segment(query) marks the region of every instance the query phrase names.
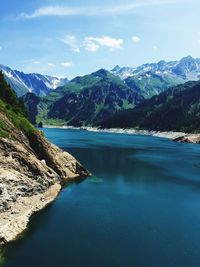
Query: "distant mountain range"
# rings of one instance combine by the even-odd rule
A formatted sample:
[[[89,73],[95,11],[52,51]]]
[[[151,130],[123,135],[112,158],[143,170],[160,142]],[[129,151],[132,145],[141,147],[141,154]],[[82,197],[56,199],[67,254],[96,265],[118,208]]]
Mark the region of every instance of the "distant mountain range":
[[[6,80],[17,94],[20,97],[24,95],[29,92],[31,92],[41,97],[47,95],[51,91],[59,86],[61,86],[67,83],[69,79],[65,78],[59,78],[46,75],[43,75],[35,73],[26,74],[22,72],[15,70],[3,65],[0,65],[0,69],[3,73]]]
[[[118,65],[113,69],[110,71],[114,74],[118,76],[123,80],[124,80],[129,77],[147,74],[147,73],[151,74],[155,74],[159,76],[166,75],[166,74],[171,75],[175,77],[177,76],[185,81],[188,80],[196,80],[200,79],[200,59],[196,59],[190,56],[187,56],[178,61],[173,61],[167,62],[163,60],[158,62],[159,63],[147,63],[135,68],[127,67],[119,67]]]
[[[148,63],[135,68],[127,67],[121,67],[117,66],[109,72],[120,78],[127,86],[136,91],[145,98],[149,98],[156,94],[164,91],[170,87],[170,86],[174,86],[191,80],[196,81],[200,79],[200,59],[195,59],[190,56],[183,58],[179,61],[170,61],[172,62],[161,61],[157,63]],[[13,70],[6,66],[0,64],[0,70],[2,70],[7,81],[12,87],[16,92],[18,96],[24,96],[27,92],[31,92],[41,97],[45,96],[58,87],[64,86],[69,82],[67,78],[60,78],[34,73],[26,74],[17,70]],[[72,80],[73,85],[79,77]],[[90,76],[87,75],[83,77]]]
[[[137,90],[145,98],[149,98],[164,91],[170,87],[175,85],[182,84],[188,81],[196,81],[200,79],[200,59],[195,59],[190,56],[183,58],[179,61],[175,61],[167,62],[163,60],[157,63],[150,63],[142,65],[136,68],[125,67],[121,67],[117,66],[113,69],[111,71],[113,74],[119,76],[128,86]]]
[[[146,99],[156,99],[154,97],[158,96],[162,98],[167,94],[169,88],[174,88],[173,92],[177,85],[181,85],[189,81],[198,81],[200,78],[200,59],[195,59],[189,56],[177,61],[168,62],[162,61],[150,64],[145,64],[136,68],[122,67],[117,66],[110,71],[102,69],[88,75],[74,78],[70,81],[37,74],[26,74],[4,67],[4,75],[16,92],[16,81],[20,84],[26,85],[26,92],[23,93],[23,100],[28,110],[30,119],[34,123],[42,122],[46,124],[84,126],[108,125],[109,128],[115,120],[115,114],[121,114],[120,111],[129,110],[134,110],[146,103]],[[143,128],[143,124],[134,125]],[[128,120],[125,115],[124,123]],[[15,83],[12,85],[13,78]],[[116,126],[120,127],[120,123]],[[30,93],[26,94],[27,90]]]
[[[31,110],[33,109],[33,102],[37,107],[38,111],[37,122],[41,121],[47,124],[58,124],[58,123],[78,126],[87,125],[93,125],[100,122],[113,115],[118,110],[132,108],[145,99],[139,95],[138,92],[130,88],[118,77],[103,69],[82,77],[77,77],[64,86],[58,88],[45,97],[40,100],[38,105],[38,98],[30,94],[23,97],[23,99],[28,109],[31,120],[34,121]]]

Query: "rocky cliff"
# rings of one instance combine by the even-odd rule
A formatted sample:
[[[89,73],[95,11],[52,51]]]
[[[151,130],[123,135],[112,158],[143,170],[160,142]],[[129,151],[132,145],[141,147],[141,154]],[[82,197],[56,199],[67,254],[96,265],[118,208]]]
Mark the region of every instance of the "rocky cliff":
[[[174,139],[174,141],[182,143],[189,143],[200,144],[200,134],[185,134],[183,135],[178,137]]]
[[[22,231],[26,228],[30,217],[33,213],[41,209],[56,198],[62,187],[69,180],[88,176],[89,172],[71,155],[61,150],[44,138],[42,133],[36,130],[27,133],[15,126],[5,113],[0,110],[0,121],[6,131],[6,137],[0,137],[0,243],[6,243],[17,238]]]

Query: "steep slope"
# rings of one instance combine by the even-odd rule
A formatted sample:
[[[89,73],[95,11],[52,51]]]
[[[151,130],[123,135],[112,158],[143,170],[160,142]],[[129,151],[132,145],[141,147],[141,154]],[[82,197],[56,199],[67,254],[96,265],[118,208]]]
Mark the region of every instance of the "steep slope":
[[[24,104],[28,114],[27,114],[29,119],[33,125],[36,125],[36,117],[38,114],[38,106],[41,100],[41,98],[32,93],[28,93],[22,97],[21,100],[22,100]]]
[[[34,73],[26,74],[22,72],[16,70],[12,70],[12,69],[3,65],[0,65],[0,69],[4,74],[6,80],[15,91],[19,97],[24,95],[28,92],[32,92],[38,96],[44,96],[54,89],[55,89],[59,86],[66,84],[68,82],[67,78],[62,78],[52,77],[47,75],[43,75]]]
[[[153,130],[167,131],[200,132],[200,82],[199,81],[195,82],[188,82],[183,85],[178,86],[170,89],[164,92],[157,96],[155,96],[150,99],[145,101],[133,109],[131,109],[117,113],[111,118],[101,124],[101,127],[106,128],[116,127],[129,128],[137,128]]]
[[[57,89],[54,93],[54,98],[56,92],[63,96],[50,104],[46,119],[62,120],[65,124],[77,126],[88,125],[94,125],[103,120],[109,117],[115,113],[115,111],[133,107],[143,99],[135,89],[131,89],[127,86],[117,77],[105,70],[102,69],[94,73],[81,77],[77,77],[65,86]],[[47,98],[48,100],[51,96],[51,93]]]
[[[140,95],[147,99],[151,98],[152,96],[157,95],[173,86],[184,83],[182,79],[178,77],[173,77],[173,75],[166,74],[164,73],[159,75],[154,73],[148,72],[147,73],[139,75],[140,76],[134,76],[126,78],[125,81],[126,85],[133,89],[137,90]]]
[[[75,158],[66,152],[64,152],[57,147],[51,144],[47,139],[43,137],[43,134],[35,129],[26,118],[26,113],[23,106],[9,86],[6,83],[1,72],[0,74],[0,216],[0,243],[6,243],[16,238],[26,227],[30,217],[33,213],[41,209],[55,199],[61,189],[62,185],[71,179],[88,176],[89,174]]]

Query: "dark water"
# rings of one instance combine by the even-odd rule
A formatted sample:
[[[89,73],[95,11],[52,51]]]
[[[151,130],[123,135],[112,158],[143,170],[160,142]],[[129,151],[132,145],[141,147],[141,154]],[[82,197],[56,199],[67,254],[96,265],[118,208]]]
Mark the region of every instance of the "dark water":
[[[8,246],[5,253],[5,267],[11,267],[144,267],[165,267],[169,266],[178,267],[200,267],[200,145],[178,144],[166,139],[143,136],[136,136],[101,133],[93,133],[80,130],[44,129],[46,136],[53,142],[62,148],[69,151],[75,156],[93,173],[93,177],[81,183],[71,185],[64,190],[55,202],[32,218],[29,228],[22,239]]]

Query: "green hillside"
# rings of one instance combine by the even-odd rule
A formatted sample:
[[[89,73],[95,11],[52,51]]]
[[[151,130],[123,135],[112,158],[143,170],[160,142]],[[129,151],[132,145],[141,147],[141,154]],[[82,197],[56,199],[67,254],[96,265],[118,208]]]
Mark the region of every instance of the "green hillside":
[[[111,116],[118,110],[123,110],[128,108],[132,108],[137,104],[141,102],[144,98],[138,94],[136,90],[130,88],[118,77],[105,70],[102,69],[87,76],[77,77],[66,85],[58,88],[45,97],[39,99],[31,94],[23,97],[24,102],[29,112],[28,113],[32,122],[43,122],[43,124],[68,125],[81,126],[90,125],[94,125]]]
[[[5,117],[9,119],[13,124],[15,127],[21,130],[25,133],[27,134],[32,133],[36,131],[35,129],[28,120],[24,105],[22,101],[18,99],[15,93],[7,83],[1,71],[0,73],[0,137],[7,137],[12,138],[12,132],[5,121]]]
[[[111,116],[118,110],[123,110],[128,108],[132,108],[143,99],[136,91],[132,89],[125,85],[123,81],[109,72],[102,69],[92,74],[76,78],[66,86],[56,90],[65,90],[64,96],[59,99],[53,103],[49,107],[49,111],[47,114],[47,119],[62,120],[65,124],[77,126],[94,125]]]
[[[196,132],[200,132],[200,82],[188,82],[183,85],[178,86],[170,89],[164,92],[157,96],[155,96],[150,99],[145,101],[133,109],[128,110],[116,113],[113,117],[105,121],[101,125],[101,127],[106,128],[116,127],[125,128],[136,128],[153,130],[166,131],[175,131]]]
[[[163,92],[173,86],[179,85],[184,83],[182,79],[169,74],[166,74],[158,75],[150,73],[148,73],[141,75],[131,76],[126,79],[125,80],[126,85],[133,89],[137,90],[139,94],[145,98],[146,99],[148,99]]]

